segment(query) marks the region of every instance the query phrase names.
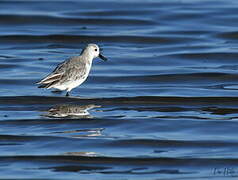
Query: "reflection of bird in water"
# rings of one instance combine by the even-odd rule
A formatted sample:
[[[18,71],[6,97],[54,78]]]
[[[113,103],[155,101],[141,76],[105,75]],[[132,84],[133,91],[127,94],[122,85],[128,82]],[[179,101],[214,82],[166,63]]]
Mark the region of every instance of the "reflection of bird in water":
[[[92,117],[88,111],[89,110],[94,108],[101,107],[101,106],[94,105],[92,104],[88,105],[84,105],[68,104],[64,104],[60,105],[56,105],[56,106],[51,108],[48,110],[48,114],[44,114],[44,116],[49,117],[54,117],[58,118],[65,117],[70,117],[74,118],[78,117],[83,118],[92,118]]]

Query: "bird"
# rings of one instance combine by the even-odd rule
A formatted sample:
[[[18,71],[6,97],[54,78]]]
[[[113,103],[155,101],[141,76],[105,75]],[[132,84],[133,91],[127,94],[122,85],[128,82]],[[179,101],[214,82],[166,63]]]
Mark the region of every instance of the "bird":
[[[101,50],[97,44],[88,44],[81,52],[79,56],[70,57],[61,63],[57,65],[57,66],[53,71],[53,72],[48,75],[37,83],[38,84],[39,84],[38,88],[44,88],[48,89],[52,88],[57,89],[61,91],[66,91],[66,96],[69,96],[69,92],[74,88],[75,88],[83,83],[87,78],[89,74],[92,64],[93,59],[97,58],[98,57],[103,60],[107,62],[107,58],[100,53],[100,49]]]

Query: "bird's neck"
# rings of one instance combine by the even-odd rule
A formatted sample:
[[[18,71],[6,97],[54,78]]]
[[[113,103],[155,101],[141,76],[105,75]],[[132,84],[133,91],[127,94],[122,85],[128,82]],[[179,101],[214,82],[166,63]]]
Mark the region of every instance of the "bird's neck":
[[[93,59],[94,59],[94,55],[93,54],[86,51],[83,51],[81,54],[81,56],[85,58],[85,62],[86,61],[91,64]]]

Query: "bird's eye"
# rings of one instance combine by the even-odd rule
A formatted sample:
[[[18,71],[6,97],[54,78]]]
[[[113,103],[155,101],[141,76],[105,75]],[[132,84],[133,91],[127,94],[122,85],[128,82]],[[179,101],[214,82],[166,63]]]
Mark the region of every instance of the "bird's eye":
[[[97,51],[97,49],[94,50]]]

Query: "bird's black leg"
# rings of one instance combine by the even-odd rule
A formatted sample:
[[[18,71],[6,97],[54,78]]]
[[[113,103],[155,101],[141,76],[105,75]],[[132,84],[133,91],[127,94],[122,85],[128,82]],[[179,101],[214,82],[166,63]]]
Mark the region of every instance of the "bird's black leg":
[[[68,97],[69,96],[69,92],[67,90],[66,97]]]

